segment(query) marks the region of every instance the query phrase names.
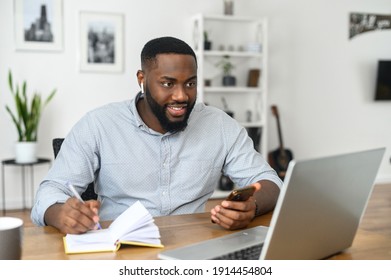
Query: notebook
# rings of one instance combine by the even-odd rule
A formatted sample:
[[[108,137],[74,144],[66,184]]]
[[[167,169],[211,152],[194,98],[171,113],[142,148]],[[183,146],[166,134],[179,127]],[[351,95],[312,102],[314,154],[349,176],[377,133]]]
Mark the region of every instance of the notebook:
[[[289,164],[285,179],[269,227],[260,226],[237,231],[231,234],[170,250],[163,251],[157,256],[161,259],[229,259],[244,258],[239,256],[232,256],[232,252],[256,251],[256,257],[243,257],[247,259],[302,259],[306,260],[327,258],[344,250],[351,246],[360,222],[365,211],[384,152],[385,148],[374,149],[313,159],[301,160],[292,160]]]
[[[113,221],[108,228],[88,231],[82,234],[68,234],[63,237],[64,248],[66,254],[92,253],[99,252],[114,252],[120,249],[121,245],[125,244],[130,245],[162,248],[164,247],[161,243],[159,229],[156,225],[152,216],[139,200],[137,201],[126,210]]]

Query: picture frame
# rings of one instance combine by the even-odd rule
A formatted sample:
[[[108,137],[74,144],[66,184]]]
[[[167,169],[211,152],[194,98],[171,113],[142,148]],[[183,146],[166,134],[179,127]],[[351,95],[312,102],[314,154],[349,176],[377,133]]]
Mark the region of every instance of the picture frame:
[[[14,13],[15,25],[14,23],[15,45],[17,50],[26,50],[61,51],[63,47],[63,36],[62,32],[63,24],[63,6],[62,0],[14,0]]]
[[[124,31],[124,17],[122,14],[112,13],[88,12],[80,12],[80,70],[90,72],[115,72],[119,73],[123,71],[123,59],[124,41],[123,37]]]
[[[391,29],[391,14],[383,14],[361,13],[350,13],[349,18],[349,40],[356,36],[367,32]]]

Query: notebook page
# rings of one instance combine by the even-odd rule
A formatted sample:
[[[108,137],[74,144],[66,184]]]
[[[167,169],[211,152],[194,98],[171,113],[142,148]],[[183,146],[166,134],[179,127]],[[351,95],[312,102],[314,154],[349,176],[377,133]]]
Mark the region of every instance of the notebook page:
[[[119,239],[123,239],[121,237],[136,229],[140,228],[140,226],[145,226],[149,221],[153,221],[152,217],[145,207],[141,203],[140,201],[137,201],[113,221],[109,228],[112,238],[110,239],[113,243]]]

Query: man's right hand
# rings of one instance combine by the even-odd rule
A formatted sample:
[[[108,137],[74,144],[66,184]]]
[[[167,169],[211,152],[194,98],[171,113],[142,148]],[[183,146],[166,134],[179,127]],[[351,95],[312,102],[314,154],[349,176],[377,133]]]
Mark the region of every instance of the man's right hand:
[[[44,218],[47,225],[53,226],[57,228],[62,232],[68,234],[78,234],[83,233],[89,230],[96,229],[98,224],[99,220],[98,212],[100,207],[100,202],[96,200],[91,200],[83,202],[74,197],[69,199],[64,203],[60,204],[60,203],[52,205],[46,210]]]

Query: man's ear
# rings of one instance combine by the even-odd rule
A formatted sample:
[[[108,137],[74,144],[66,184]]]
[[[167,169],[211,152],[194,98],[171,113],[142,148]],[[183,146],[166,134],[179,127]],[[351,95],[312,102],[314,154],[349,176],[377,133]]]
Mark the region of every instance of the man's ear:
[[[141,92],[144,93],[144,74],[142,70],[138,70],[137,73],[137,77],[139,85],[141,89]]]

